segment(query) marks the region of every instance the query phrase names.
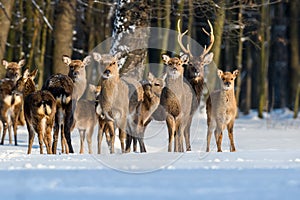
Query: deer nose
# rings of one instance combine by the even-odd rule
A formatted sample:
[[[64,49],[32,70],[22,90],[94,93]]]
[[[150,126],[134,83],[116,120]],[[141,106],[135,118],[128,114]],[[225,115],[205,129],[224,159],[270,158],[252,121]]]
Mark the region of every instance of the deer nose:
[[[231,83],[229,82],[225,82],[224,84],[228,87],[229,87]]]
[[[111,72],[110,70],[105,70],[104,73],[105,74],[108,76]]]
[[[79,72],[78,71],[74,71],[73,74],[74,76],[78,76],[79,74]]]

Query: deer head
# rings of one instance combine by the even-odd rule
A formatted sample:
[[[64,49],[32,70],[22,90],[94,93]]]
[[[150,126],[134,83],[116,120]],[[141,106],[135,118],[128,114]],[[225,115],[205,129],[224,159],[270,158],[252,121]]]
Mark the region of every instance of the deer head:
[[[176,79],[181,76],[183,75],[184,71],[183,65],[184,65],[188,64],[189,60],[189,59],[188,55],[184,54],[179,57],[170,58],[168,55],[164,54],[162,55],[162,59],[164,63],[167,67],[167,75],[172,79]]]
[[[16,81],[21,77],[21,69],[25,64],[25,59],[20,60],[17,64],[17,62],[9,62],[3,59],[2,61],[2,65],[4,66],[6,70],[6,73],[5,77],[13,80]]]
[[[222,70],[218,70],[218,77],[220,78],[221,82],[221,88],[224,90],[230,90],[234,89],[234,82],[239,73],[238,69],[237,71],[236,69],[233,73],[229,72],[223,72]]]
[[[193,56],[190,49],[189,44],[185,47],[182,42],[182,39],[184,35],[189,31],[187,30],[183,33],[181,33],[180,26],[180,20],[178,20],[178,42],[183,52],[188,55],[190,60],[186,67],[185,74],[186,72],[186,77],[189,79],[197,78],[198,77],[203,76],[204,68],[205,65],[207,65],[212,62],[213,57],[213,53],[209,53],[213,45],[214,41],[214,37],[213,28],[209,20],[208,19],[208,23],[210,28],[210,33],[207,32],[204,28],[202,29],[210,38],[210,43],[207,48],[205,44],[203,51],[200,56]]]
[[[86,74],[85,67],[90,64],[91,60],[91,56],[88,56],[83,59],[83,61],[79,60],[71,60],[71,58],[69,56],[65,55],[63,55],[62,59],[65,64],[69,67],[69,71],[68,76],[74,81],[78,80],[79,79],[84,79],[86,78]]]

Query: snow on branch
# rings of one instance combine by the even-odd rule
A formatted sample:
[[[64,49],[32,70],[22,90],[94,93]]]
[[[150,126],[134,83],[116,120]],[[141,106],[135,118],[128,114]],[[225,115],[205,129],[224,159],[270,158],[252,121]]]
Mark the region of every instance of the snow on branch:
[[[41,15],[43,19],[43,20],[51,31],[53,31],[53,27],[52,26],[49,22],[45,15],[44,16],[44,12],[43,11],[35,1],[36,0],[32,0],[32,4],[34,5]]]

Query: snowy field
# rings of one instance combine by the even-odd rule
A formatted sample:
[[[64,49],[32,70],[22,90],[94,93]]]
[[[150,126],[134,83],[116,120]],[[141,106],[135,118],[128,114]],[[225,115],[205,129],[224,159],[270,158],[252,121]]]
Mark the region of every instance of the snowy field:
[[[1,199],[103,199],[208,199],[299,199],[300,195],[300,119],[293,120],[290,112],[283,110],[278,110],[269,115],[265,119],[261,120],[256,117],[256,112],[246,116],[242,116],[236,121],[234,130],[237,152],[230,154],[227,132],[224,133],[223,142],[223,152],[217,154],[213,139],[211,146],[212,152],[208,153],[204,152],[205,148],[206,124],[205,118],[201,115],[194,118],[192,129],[192,152],[184,153],[167,153],[167,130],[164,122],[152,122],[146,132],[146,146],[148,153],[142,154],[138,153],[120,154],[119,141],[116,137],[116,154],[112,155],[108,154],[106,143],[103,139],[102,146],[103,154],[99,155],[78,154],[79,150],[79,136],[76,130],[72,135],[72,142],[76,153],[71,155],[39,155],[39,148],[36,136],[32,155],[26,155],[27,147],[27,132],[25,127],[21,127],[18,134],[19,146],[8,145],[8,140],[5,141],[5,145],[0,147],[0,191]],[[96,154],[96,128],[93,143],[93,150]]]

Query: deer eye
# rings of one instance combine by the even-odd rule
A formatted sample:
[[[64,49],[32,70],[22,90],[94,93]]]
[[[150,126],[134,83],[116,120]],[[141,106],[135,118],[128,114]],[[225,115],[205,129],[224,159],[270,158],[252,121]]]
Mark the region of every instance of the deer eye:
[[[115,62],[114,62],[110,65],[115,65],[117,63]]]
[[[154,86],[160,86],[160,84],[159,83],[155,83]]]
[[[225,78],[222,78],[223,81],[225,81]]]
[[[230,79],[233,80],[233,78]]]

